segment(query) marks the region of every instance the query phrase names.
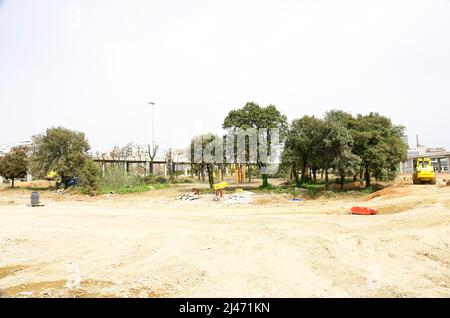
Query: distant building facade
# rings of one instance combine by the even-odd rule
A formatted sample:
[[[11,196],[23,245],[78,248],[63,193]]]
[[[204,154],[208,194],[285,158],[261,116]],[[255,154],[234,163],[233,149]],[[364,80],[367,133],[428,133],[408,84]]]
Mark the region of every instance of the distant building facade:
[[[436,172],[441,173],[450,173],[450,152],[443,148],[430,148],[423,146],[417,147],[419,148],[408,149],[407,154],[407,160],[401,164],[400,169],[400,173],[406,174],[408,173],[412,173],[414,168],[413,165],[413,159],[420,157],[426,157],[431,158],[431,162]]]

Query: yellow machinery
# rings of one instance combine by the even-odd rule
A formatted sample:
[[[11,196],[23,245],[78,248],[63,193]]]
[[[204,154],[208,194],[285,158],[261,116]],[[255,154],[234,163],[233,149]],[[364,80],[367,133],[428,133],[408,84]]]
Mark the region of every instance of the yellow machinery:
[[[54,181],[58,179],[58,175],[55,171],[51,171],[46,175],[46,179],[50,181],[52,181],[50,180]]]
[[[228,188],[228,183],[224,181],[217,184],[214,184],[214,190],[222,190],[226,188],[227,186]]]
[[[413,160],[414,171],[413,174],[413,180],[414,184],[419,184],[423,183],[428,182],[432,184],[436,184],[436,174],[434,168],[431,163],[431,159],[429,158],[424,157],[420,157],[418,158]]]
[[[214,184],[214,188],[215,196],[214,200],[220,200],[220,198],[223,198],[223,193],[224,189],[228,187],[228,183],[224,181],[217,184]]]

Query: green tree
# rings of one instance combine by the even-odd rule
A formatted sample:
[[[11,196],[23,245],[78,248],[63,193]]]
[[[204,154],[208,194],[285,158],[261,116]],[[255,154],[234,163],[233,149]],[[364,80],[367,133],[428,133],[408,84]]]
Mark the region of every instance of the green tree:
[[[335,171],[335,174],[340,177],[340,188],[342,189],[344,188],[345,178],[348,176],[354,176],[357,172],[361,164],[361,160],[358,156],[353,153],[350,147],[346,147],[344,146],[339,153],[332,162],[332,166]]]
[[[318,145],[316,151],[316,156],[318,157],[325,174],[325,188],[329,190],[329,172],[330,168],[336,167],[340,168],[341,174],[341,186],[343,186],[343,182],[345,178],[345,171],[349,168],[347,165],[358,159],[351,154],[352,138],[347,128],[340,124],[340,123],[333,119],[326,118],[320,130],[320,139],[321,141]]]
[[[304,115],[301,119],[294,119],[287,133],[283,155],[283,161],[292,165],[292,172],[297,186],[300,186],[305,181],[308,169],[308,166],[312,164],[318,147],[320,146],[321,138],[320,132],[323,125],[322,119],[318,119],[313,116],[308,116]],[[301,178],[299,178],[298,174],[299,168],[301,171]]]
[[[214,164],[205,160],[204,156],[205,154],[203,150],[208,145],[219,138],[217,135],[210,133],[205,134],[194,137],[191,141],[190,149],[191,153],[191,166],[193,171],[195,171],[203,176],[205,169],[208,176],[208,182],[211,189],[215,188],[214,187]],[[201,141],[201,151],[200,158],[195,158],[194,151],[195,153],[195,145],[196,141]],[[195,162],[194,159],[200,159],[200,162]],[[211,153],[210,156],[215,156],[215,153]]]
[[[248,102],[245,106],[239,109],[230,111],[227,115],[222,125],[224,129],[236,130],[238,128],[242,129],[255,128],[257,129],[262,128],[280,128],[280,137],[283,141],[288,127],[287,121],[287,117],[280,112],[274,105],[269,105],[264,108],[253,102]],[[267,187],[269,185],[268,180],[268,174],[261,174],[263,187]],[[257,151],[257,164],[260,169],[264,167],[266,163],[263,162],[259,156],[259,151]],[[267,145],[270,150],[270,142],[271,138],[269,129],[266,137],[268,138]],[[246,142],[246,157],[248,157],[248,142]],[[249,170],[249,178],[250,176],[250,168]]]
[[[16,178],[24,177],[27,173],[28,169],[27,157],[24,151],[14,151],[6,155],[0,159],[0,175],[12,180],[11,188],[15,187],[14,186],[14,182]]]
[[[336,127],[338,130],[332,133],[336,134],[335,139],[340,140],[338,150],[335,154],[335,157],[331,165],[333,168],[336,175],[340,177],[340,188],[344,189],[345,178],[348,176],[354,176],[359,171],[361,163],[361,158],[353,153],[353,139],[350,128],[354,120],[353,116],[349,113],[339,110],[332,110],[325,113],[325,121],[335,123]]]
[[[73,177],[77,177],[92,185],[97,174],[92,160],[88,154],[90,147],[84,133],[70,130],[62,127],[48,128],[45,134],[36,135],[32,137],[32,154],[30,159],[32,171],[38,174],[45,174],[50,171],[54,171],[58,173],[61,183],[66,186],[68,181]]]
[[[407,147],[401,137],[404,131],[404,127],[400,126],[394,126],[390,119],[377,113],[370,113],[367,115],[358,115],[350,125],[354,143],[353,152],[362,159],[362,165],[366,187],[370,187],[371,183],[371,175],[379,179],[384,177],[384,171],[389,171],[390,179],[398,173],[398,166],[402,161],[406,160],[406,153]]]
[[[83,187],[86,192],[91,193],[99,188],[100,178],[101,172],[99,166],[91,158],[87,157],[84,162],[84,163],[76,175],[79,177],[78,184]]]

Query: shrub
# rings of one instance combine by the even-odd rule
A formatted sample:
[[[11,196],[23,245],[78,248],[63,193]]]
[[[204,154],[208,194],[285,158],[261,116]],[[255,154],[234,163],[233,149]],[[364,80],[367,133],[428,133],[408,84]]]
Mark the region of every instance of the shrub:
[[[81,168],[78,175],[79,179],[78,183],[82,189],[82,192],[92,194],[99,189],[100,185],[100,170],[97,164],[96,165],[92,159],[86,159],[85,162]]]
[[[101,178],[100,183],[101,189],[102,187],[102,192],[111,192],[109,191],[118,192],[124,192],[118,190],[137,188],[144,189],[145,187],[144,179],[138,175],[128,174],[120,168],[115,167],[110,169],[106,170],[105,175]]]
[[[193,183],[193,180],[189,178],[183,178],[181,181],[181,183]]]
[[[147,184],[152,184],[156,183],[155,179],[157,178],[152,174],[151,173],[145,177],[144,178],[144,182]]]
[[[162,176],[157,176],[155,179],[155,183],[159,183],[163,184],[168,182],[168,179],[166,177]]]
[[[182,184],[193,183],[193,180],[189,178],[177,178],[179,179],[174,178],[170,178],[170,183],[175,184]]]

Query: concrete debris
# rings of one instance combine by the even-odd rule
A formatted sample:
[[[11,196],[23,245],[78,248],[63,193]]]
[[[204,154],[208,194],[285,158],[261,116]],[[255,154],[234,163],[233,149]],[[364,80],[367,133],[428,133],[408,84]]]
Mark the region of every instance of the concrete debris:
[[[193,192],[189,192],[189,193],[183,195],[177,198],[176,199],[176,200],[189,201],[196,200],[200,198],[201,197]]]
[[[231,194],[225,197],[225,201],[228,203],[232,204],[237,203],[245,204],[252,203],[253,201],[253,196],[252,198],[253,193],[249,191],[242,191],[242,192]]]

